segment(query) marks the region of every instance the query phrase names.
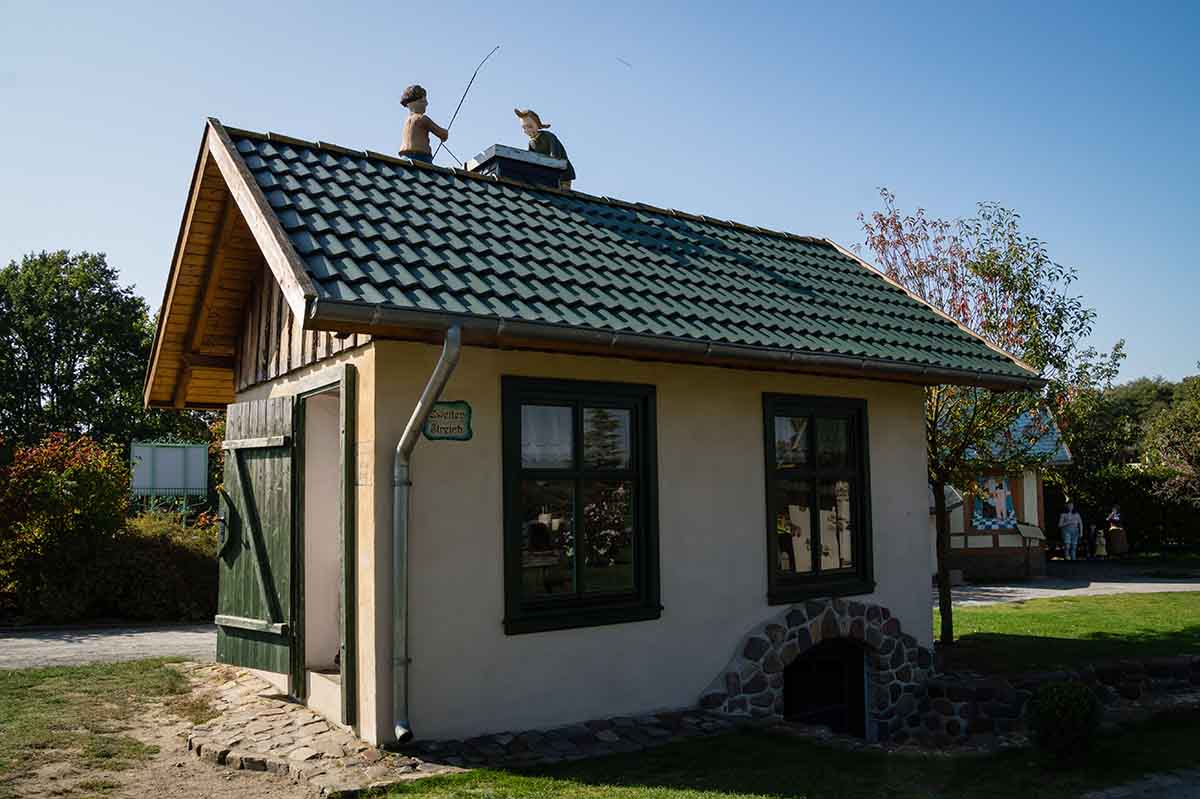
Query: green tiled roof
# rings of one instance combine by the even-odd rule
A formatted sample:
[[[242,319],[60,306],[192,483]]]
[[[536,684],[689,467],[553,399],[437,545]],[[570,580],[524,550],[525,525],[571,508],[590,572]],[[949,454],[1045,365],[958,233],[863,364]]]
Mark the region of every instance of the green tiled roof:
[[[834,355],[877,362],[1012,378],[1033,378],[1027,370],[915,300],[829,242],[577,193],[548,190],[331,146],[229,129],[229,134],[310,275],[321,303],[331,301],[631,334],[817,355]]]

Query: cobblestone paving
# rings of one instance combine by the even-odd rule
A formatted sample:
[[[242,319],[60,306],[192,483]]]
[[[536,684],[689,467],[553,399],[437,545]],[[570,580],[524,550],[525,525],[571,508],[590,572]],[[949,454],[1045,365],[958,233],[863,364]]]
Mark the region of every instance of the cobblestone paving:
[[[643,750],[671,742],[726,733],[742,725],[737,721],[700,710],[689,710],[634,717],[617,717],[544,730],[494,734],[463,740],[420,742],[412,747],[413,753],[421,757],[437,758],[440,762],[461,767],[528,767]]]
[[[675,741],[724,733],[740,724],[701,710],[602,720],[548,730],[496,734],[459,741],[422,742],[401,753],[384,752],[358,739],[347,729],[334,725],[305,707],[279,696],[274,687],[247,671],[217,664],[188,663],[179,665],[221,715],[211,721],[193,728],[188,737],[188,749],[202,760],[230,768],[273,772],[309,782],[328,794],[349,793],[367,788],[379,788],[436,774],[455,773],[474,767],[527,767],[645,749]]]
[[[939,750],[923,749],[913,744],[871,743],[832,734],[828,728],[776,721],[732,718],[701,709],[597,720],[552,729],[487,735],[464,740],[419,742],[401,753],[384,752],[354,737],[350,731],[332,724],[306,708],[277,695],[273,687],[244,670],[222,665],[193,663],[179,665],[220,713],[218,718],[190,730],[187,747],[202,760],[230,768],[278,773],[312,784],[328,794],[351,793],[367,788],[380,788],[436,774],[455,773],[478,767],[524,768],[647,749],[682,740],[718,735],[745,727],[763,728],[775,733],[820,741],[830,746],[851,750],[920,751],[942,756],[1028,745],[1024,736],[998,736],[986,746],[958,746]]]
[[[1124,785],[1088,793],[1082,799],[1200,799],[1200,769],[1191,769],[1156,775]]]
[[[381,751],[356,738],[350,730],[332,724],[307,708],[278,695],[274,687],[245,670],[222,665],[187,663],[179,666],[221,714],[209,722],[193,727],[188,737],[188,749],[204,761],[231,768],[290,775],[295,781],[306,781],[327,794],[351,793],[372,787],[379,788],[435,774],[451,773],[462,770],[449,764]]]
[[[216,627],[210,624],[179,625],[38,629],[30,630],[0,629],[0,668],[24,668],[132,660],[153,657],[182,657],[197,661],[212,661],[215,655]]]

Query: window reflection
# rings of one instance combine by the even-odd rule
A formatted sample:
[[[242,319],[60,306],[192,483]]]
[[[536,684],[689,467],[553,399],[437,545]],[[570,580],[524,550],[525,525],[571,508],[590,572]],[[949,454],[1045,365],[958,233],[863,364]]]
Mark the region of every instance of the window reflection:
[[[812,488],[811,482],[806,480],[776,480],[774,484],[774,506],[776,510],[776,530],[778,546],[778,570],[787,573],[811,573],[813,569],[812,549],[813,543],[811,513],[810,507]]]
[[[583,412],[583,434],[584,466],[589,469],[622,470],[631,468],[631,413],[626,409],[585,408]]]
[[[849,452],[850,448],[848,420],[843,418],[817,418],[816,426],[817,465],[821,467],[842,467],[849,464]]]
[[[584,570],[584,590],[589,593],[607,593],[632,591],[635,585],[634,572],[634,543],[635,533],[634,508],[634,487],[631,481],[598,481],[584,483],[582,491],[583,519],[582,553]]]
[[[574,485],[572,481],[542,481],[522,480],[521,485],[522,515],[522,546],[521,559],[523,596],[533,598],[572,592],[574,587],[575,538],[572,524],[574,499]]]
[[[805,417],[776,416],[774,421],[775,433],[776,466],[782,468],[792,465],[801,465],[809,463],[808,437],[809,418]]]
[[[821,553],[821,570],[832,570],[850,568],[854,565],[853,555],[851,505],[851,485],[849,481],[820,481],[818,498],[819,506]]]

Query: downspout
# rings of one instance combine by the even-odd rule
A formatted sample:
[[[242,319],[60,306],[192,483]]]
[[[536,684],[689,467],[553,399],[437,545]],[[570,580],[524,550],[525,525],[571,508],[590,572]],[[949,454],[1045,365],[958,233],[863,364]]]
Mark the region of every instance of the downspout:
[[[424,389],[396,447],[393,474],[393,545],[392,662],[394,736],[397,743],[405,743],[413,737],[409,719],[408,667],[410,661],[408,647],[408,594],[409,578],[408,559],[409,513],[411,480],[410,457],[433,404],[437,401],[458,361],[461,347],[461,328],[456,323],[447,330],[441,355]]]

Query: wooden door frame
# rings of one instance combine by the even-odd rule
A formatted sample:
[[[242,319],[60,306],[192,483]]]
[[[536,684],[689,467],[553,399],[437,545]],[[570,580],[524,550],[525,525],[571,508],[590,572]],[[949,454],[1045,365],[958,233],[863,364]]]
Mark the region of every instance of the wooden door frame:
[[[296,455],[294,463],[292,580],[297,589],[292,592],[293,644],[289,679],[292,695],[302,701],[307,701],[304,576],[304,534],[305,442],[306,438],[305,417],[307,399],[337,390],[339,398],[339,489],[338,497],[341,581],[339,588],[343,616],[339,619],[341,656],[340,663],[342,722],[358,733],[357,704],[357,664],[356,515],[355,495],[356,483],[355,449],[356,439],[356,370],[352,363],[321,371],[305,382],[295,396],[294,415]]]

